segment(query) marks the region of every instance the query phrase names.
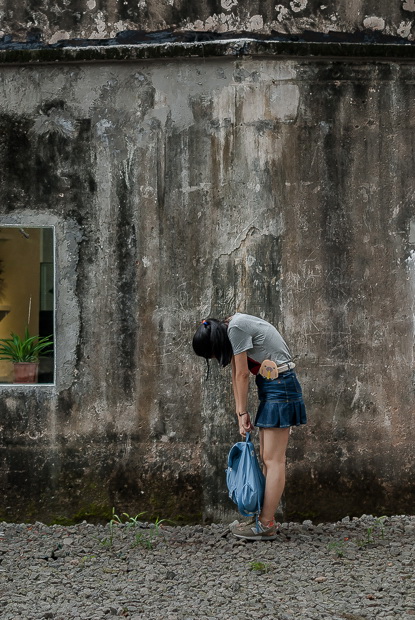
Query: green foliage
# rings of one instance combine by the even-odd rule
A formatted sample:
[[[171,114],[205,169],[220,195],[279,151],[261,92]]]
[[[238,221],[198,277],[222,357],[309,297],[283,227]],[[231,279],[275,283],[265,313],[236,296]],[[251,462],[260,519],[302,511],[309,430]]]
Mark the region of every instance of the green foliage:
[[[342,541],[339,542],[329,542],[328,547],[329,551],[333,551],[337,556],[338,557],[344,557],[345,543]]]
[[[112,511],[112,517],[109,522],[109,537],[103,538],[105,539],[100,540],[101,544],[108,547],[112,547],[114,541],[115,527],[118,524],[122,524],[122,521],[119,516],[115,514],[115,509],[113,506]]]
[[[31,362],[37,362],[40,355],[44,355],[53,351],[53,344],[51,341],[52,336],[42,337],[29,335],[28,327],[25,327],[24,337],[20,338],[17,334],[11,332],[11,338],[4,339],[0,339],[0,360],[6,360],[14,363]]]
[[[148,549],[152,549],[157,538],[160,534],[160,528],[165,519],[156,519],[152,527],[145,531],[136,531],[140,526],[140,519],[146,512],[141,512],[135,516],[131,516],[126,513],[122,513],[120,516],[115,513],[115,509],[113,506],[112,511],[112,516],[108,524],[109,528],[109,536],[99,540],[102,545],[109,548],[113,546],[117,528],[121,526],[128,528],[126,530],[134,529],[134,535],[131,543],[133,547],[139,546]]]
[[[139,520],[146,512],[141,512],[134,517],[129,515],[126,512],[122,513],[121,517],[115,514],[115,510],[113,506],[112,513],[112,517],[110,523],[117,524],[123,524],[129,527],[133,527],[139,525]]]
[[[260,561],[251,561],[250,564],[250,569],[251,571],[255,571],[263,573],[267,573],[271,570],[271,566],[268,564],[264,563]]]
[[[84,568],[91,563],[96,559],[96,556],[94,555],[87,555],[83,557],[82,557],[80,561],[80,568],[82,569]]]
[[[363,547],[366,545],[373,544],[375,541],[375,536],[378,535],[383,539],[385,538],[384,522],[387,516],[383,516],[379,517],[375,517],[372,525],[366,528],[366,539],[358,540],[359,546]]]
[[[140,546],[148,549],[152,549],[157,538],[160,534],[160,528],[162,523],[167,520],[163,519],[156,518],[152,528],[145,534],[141,532],[135,533],[133,546]],[[134,519],[131,517],[128,518],[132,521]],[[139,517],[140,516],[145,513],[140,513]]]
[[[346,551],[350,550],[349,543],[352,543],[355,548],[357,547],[361,550],[365,549],[367,546],[379,544],[379,539],[385,540],[385,520],[389,517],[385,516],[381,516],[379,517],[371,517],[371,522],[365,529],[365,537],[361,538],[357,538],[346,537],[341,541],[333,541],[328,543],[328,550],[334,553],[338,557],[340,558],[344,556]]]
[[[385,521],[388,517],[385,515],[378,517],[375,518],[375,524],[374,526],[380,533],[381,538],[384,539],[385,537],[385,530],[384,523]]]
[[[139,533],[135,533],[133,545],[135,547],[139,546],[148,549],[152,549],[154,545],[154,544],[153,534],[148,535],[141,532],[137,532]]]

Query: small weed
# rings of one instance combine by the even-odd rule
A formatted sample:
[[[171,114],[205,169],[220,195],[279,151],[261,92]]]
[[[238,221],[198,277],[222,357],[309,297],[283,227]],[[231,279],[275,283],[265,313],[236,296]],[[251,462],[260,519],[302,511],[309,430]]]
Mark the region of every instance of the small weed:
[[[140,528],[140,520],[145,513],[144,511],[134,516],[131,516],[127,513],[122,513],[121,516],[115,513],[115,509],[113,506],[112,511],[112,515],[108,524],[109,530],[109,534],[106,538],[99,539],[100,544],[109,548],[113,547],[116,529],[120,526],[125,526],[129,529],[134,528],[134,530]],[[166,520],[157,518],[155,522],[151,528],[149,533],[135,532],[132,544],[134,547],[139,546],[149,549],[153,548],[156,537],[160,534],[160,526]]]
[[[113,506],[112,511],[112,515],[109,523],[110,527],[112,523],[113,525],[117,524],[121,524],[123,523],[120,517],[116,514],[115,513],[115,509]]]
[[[372,524],[366,528],[366,537],[363,539],[359,539],[355,542],[362,548],[368,545],[376,543],[376,538],[380,537],[383,541],[385,538],[385,530],[384,523],[388,516],[375,517]]]
[[[384,523],[388,516],[384,515],[383,516],[375,518],[375,522],[374,527],[381,531],[380,532],[381,538],[384,539],[385,537],[385,528]]]
[[[89,555],[82,557],[80,561],[80,568],[82,569],[86,567],[87,563],[92,562],[97,557],[94,555]]]
[[[379,534],[382,539],[386,538],[385,537],[385,533],[384,522],[387,516],[383,516],[374,518],[373,525],[366,527],[366,539],[361,540],[357,541],[359,546],[363,547],[367,545],[375,543],[375,535]]]
[[[153,539],[151,535],[149,536],[144,534],[140,532],[135,534],[133,546],[135,547],[140,546],[147,549],[152,549],[154,545],[154,543]]]
[[[112,547],[113,542],[113,538],[110,536],[111,537],[106,537],[98,540],[101,545],[105,547]]]
[[[135,534],[135,539],[134,546],[141,546],[148,549],[153,549],[156,538],[160,535],[161,524],[167,520],[156,518],[153,526],[150,530],[149,534],[145,535],[144,533],[140,532]]]
[[[141,512],[134,517],[133,516],[129,516],[127,513],[123,513],[123,516],[125,516],[127,520],[125,523],[128,527],[136,527],[139,525],[140,521],[139,521],[141,517],[145,514],[145,512]]]
[[[251,561],[249,566],[251,571],[255,571],[264,573],[268,573],[271,569],[271,565],[264,563],[260,561]]]
[[[112,515],[110,520],[108,524],[109,526],[109,536],[98,540],[101,544],[106,547],[112,547],[113,545],[116,525],[123,523],[119,516],[115,513],[115,509],[113,506],[112,511]]]
[[[133,517],[127,514],[129,513],[122,513],[121,517],[116,514],[113,507],[112,517],[111,521],[115,524],[121,525],[125,525],[128,527],[135,527],[139,525],[139,520],[146,512],[142,512]]]
[[[339,541],[341,542],[329,542],[328,547],[329,551],[333,551],[339,558],[344,556],[344,548],[345,546],[343,541]]]
[[[372,536],[374,529],[373,527],[367,527],[366,532],[366,538],[363,542],[368,545],[374,542],[374,540]]]

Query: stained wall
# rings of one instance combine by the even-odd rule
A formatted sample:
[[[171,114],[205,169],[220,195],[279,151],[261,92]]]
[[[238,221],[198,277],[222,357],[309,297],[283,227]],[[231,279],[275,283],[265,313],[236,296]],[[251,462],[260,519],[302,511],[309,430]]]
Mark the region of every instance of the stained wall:
[[[350,0],[346,2],[323,2],[319,0],[284,0],[280,2],[243,0],[211,0],[207,2],[180,0],[144,0],[139,2],[128,0],[78,0],[50,2],[30,0],[0,0],[0,36],[12,37],[16,41],[41,41],[52,44],[70,39],[108,39],[119,35],[126,36],[129,31],[173,31],[231,33],[247,32],[259,34],[298,34],[307,31],[322,33],[356,33],[360,32],[377,33],[413,41],[415,32],[414,24],[415,4],[413,0],[400,0],[394,3],[387,0]]]
[[[236,310],[259,314],[279,326],[293,350],[309,413],[309,426],[293,431],[289,451],[285,517],[329,519],[349,514],[414,512],[415,459],[413,454],[414,408],[415,183],[413,173],[415,67],[406,62],[274,57],[266,56],[147,60],[126,62],[2,65],[0,72],[0,224],[56,227],[56,386],[0,387],[1,518],[19,520],[107,516],[113,506],[127,512],[191,519],[231,517],[232,507],[227,499],[223,472],[229,447],[238,438],[233,414],[229,371],[214,366],[206,382],[204,362],[192,355],[191,337],[200,320],[208,315],[226,316]]]

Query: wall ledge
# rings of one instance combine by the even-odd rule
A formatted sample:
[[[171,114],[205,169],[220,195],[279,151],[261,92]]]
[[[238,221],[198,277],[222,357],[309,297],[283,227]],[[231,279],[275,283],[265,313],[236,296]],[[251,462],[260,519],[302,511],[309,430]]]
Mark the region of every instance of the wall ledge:
[[[237,37],[232,39],[183,42],[175,42],[123,44],[100,41],[93,45],[93,40],[65,42],[61,44],[46,46],[12,43],[0,45],[0,65],[20,65],[66,63],[126,62],[141,60],[153,60],[227,57],[231,58],[240,57],[286,57],[353,59],[366,60],[370,59],[407,61],[412,63],[415,59],[415,44],[398,42],[370,42],[282,40],[260,40],[248,37]]]

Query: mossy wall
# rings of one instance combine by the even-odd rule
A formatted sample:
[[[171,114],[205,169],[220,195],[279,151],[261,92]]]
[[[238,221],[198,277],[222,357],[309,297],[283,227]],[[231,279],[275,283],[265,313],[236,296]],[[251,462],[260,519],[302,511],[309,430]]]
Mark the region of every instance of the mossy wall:
[[[409,62],[319,58],[236,57],[230,53],[227,57],[96,63],[0,67],[0,224],[56,226],[56,386],[0,387],[2,519],[54,521],[115,510],[177,518],[226,518],[232,515],[224,480],[227,451],[238,438],[233,413],[229,371],[214,367],[206,383],[204,363],[192,355],[191,338],[201,319],[208,315],[227,316],[236,310],[259,314],[279,326],[293,350],[309,413],[309,426],[294,431],[290,441],[286,509],[288,516],[314,515],[319,520],[352,514],[414,511],[415,458],[413,452],[415,237],[415,184],[412,166],[414,146],[414,66]]]

